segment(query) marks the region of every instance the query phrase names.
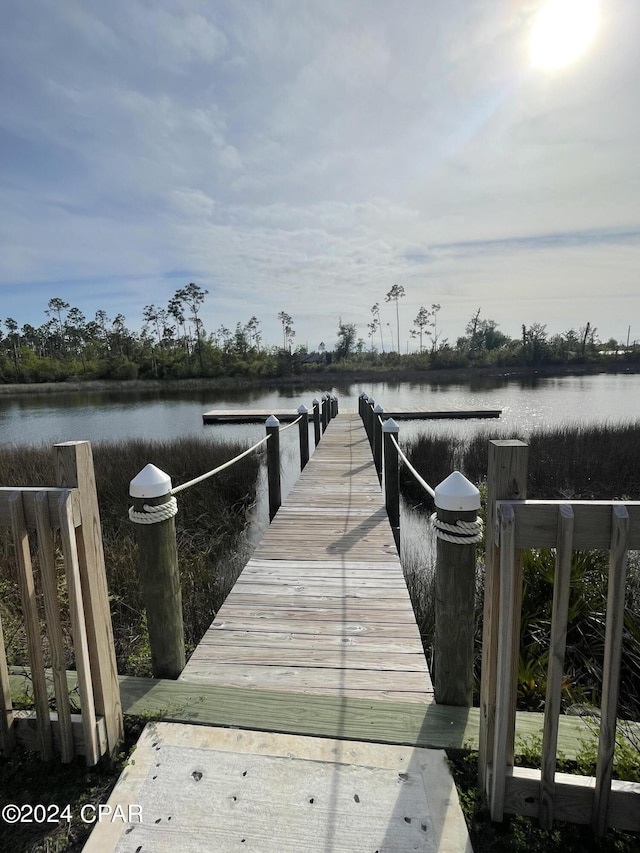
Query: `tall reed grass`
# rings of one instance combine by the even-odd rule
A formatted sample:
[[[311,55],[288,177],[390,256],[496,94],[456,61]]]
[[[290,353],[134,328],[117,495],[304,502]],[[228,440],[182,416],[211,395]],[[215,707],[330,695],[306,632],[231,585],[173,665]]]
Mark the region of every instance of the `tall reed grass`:
[[[122,674],[150,675],[150,660],[145,615],[138,575],[135,530],[128,518],[129,482],[147,463],[152,462],[171,476],[174,486],[216,467],[245,449],[238,443],[215,443],[210,440],[189,437],[160,442],[131,440],[94,444],[93,451],[118,668]],[[247,524],[249,512],[255,500],[259,458],[254,453],[212,478],[179,494],[176,527],[182,588],[186,645],[193,646],[200,640],[244,565],[245,557],[242,534]],[[12,543],[8,531],[0,531],[0,610],[10,664],[26,664],[25,640]],[[52,448],[41,446],[4,448],[0,454],[0,486],[49,486],[55,484]],[[62,610],[66,614],[66,589],[61,575],[60,594]],[[67,614],[64,631],[70,631]]]
[[[536,430],[526,439],[529,447],[528,496],[533,499],[640,500],[640,422],[622,425],[567,426],[546,430]],[[607,597],[607,556],[605,552],[574,552],[564,686],[564,708],[576,703],[595,705],[600,704]],[[519,707],[524,710],[539,710],[544,706],[554,575],[554,554],[546,549],[524,553],[524,593],[519,670]],[[432,437],[426,434],[409,442],[405,450],[412,464],[427,481],[435,485],[457,468],[485,492],[489,438],[518,438],[522,436],[486,429],[464,442],[453,435]],[[640,552],[630,553],[624,619],[623,659],[620,698],[620,714],[640,721]],[[434,625],[434,567],[421,565],[410,553],[404,570],[428,657],[431,653]],[[478,678],[481,643],[484,555],[479,547],[476,613],[478,628],[476,637]],[[431,512],[433,505],[406,470],[401,477],[404,492],[415,506],[420,503]]]

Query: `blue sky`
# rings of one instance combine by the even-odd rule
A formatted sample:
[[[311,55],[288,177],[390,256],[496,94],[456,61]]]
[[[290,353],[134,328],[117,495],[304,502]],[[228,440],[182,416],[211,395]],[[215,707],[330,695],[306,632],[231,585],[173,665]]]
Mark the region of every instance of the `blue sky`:
[[[4,0],[0,43],[0,317],[40,325],[49,297],[62,297],[91,318],[98,309],[124,314],[130,326],[139,329],[145,304],[165,305],[176,289],[193,280],[210,291],[202,314],[208,332],[258,315],[267,344],[281,341],[278,311],[292,314],[298,344],[335,343],[338,319],[356,323],[365,340],[373,302],[381,303],[383,324],[395,329],[395,312],[384,296],[396,282],[407,292],[400,304],[402,350],[419,307],[439,302],[442,333],[454,341],[478,307],[506,333],[517,337],[522,323],[545,322],[551,334],[591,322],[603,337],[640,339],[640,50],[640,4],[635,0],[601,0],[601,23],[595,42],[579,61],[555,73],[531,68],[527,41],[540,0],[242,0],[146,0],[60,0]]]

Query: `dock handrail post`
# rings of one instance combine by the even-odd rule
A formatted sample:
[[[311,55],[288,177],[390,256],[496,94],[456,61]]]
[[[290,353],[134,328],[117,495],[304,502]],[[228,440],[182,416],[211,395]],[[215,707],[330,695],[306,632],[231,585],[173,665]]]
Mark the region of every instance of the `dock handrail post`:
[[[373,398],[369,397],[366,403],[365,413],[366,415],[366,422],[365,427],[371,448],[373,448],[373,409],[375,406],[375,402]]]
[[[400,516],[399,493],[399,462],[398,453],[392,439],[398,440],[399,425],[391,417],[382,424],[383,445],[385,505],[398,553],[400,552]]]
[[[334,395],[333,399],[334,405],[334,417],[338,415],[339,413],[339,400],[337,395]]]
[[[488,454],[484,592],[483,629],[480,698],[479,759],[479,787],[485,792],[488,776],[488,767],[492,760],[496,717],[496,695],[498,640],[498,618],[500,587],[500,561],[495,532],[496,516],[496,500],[525,500],[527,496],[528,444],[519,440],[489,440]],[[517,587],[521,589],[522,565],[521,553],[516,552],[515,570],[518,576],[516,580]],[[520,608],[516,607],[514,615],[513,637],[520,637]],[[513,753],[513,744],[509,743],[507,753]],[[514,658],[514,669],[518,663],[517,653]],[[515,716],[515,696],[512,709]],[[512,683],[517,685],[517,679],[513,678]]]
[[[321,410],[322,432],[324,433],[327,427],[329,419],[328,414],[328,407],[327,394],[322,395],[321,402]]]
[[[473,705],[473,674],[475,619],[476,544],[473,536],[464,532],[443,534],[440,528],[437,543],[435,609],[434,658],[434,689],[436,701],[441,704],[468,707]],[[480,491],[459,472],[455,471],[435,488],[435,503],[438,521],[455,526],[457,522],[475,522],[480,505]]]
[[[368,437],[368,426],[367,409],[369,398],[368,394],[364,393],[362,397],[361,404],[361,411],[360,413],[364,428]]]
[[[299,424],[300,461],[301,472],[309,461],[309,435],[308,410],[306,406],[302,405],[298,407],[297,411],[300,416]]]
[[[364,401],[367,396],[366,392],[362,391],[358,398],[358,413],[362,421],[364,421]]]
[[[312,404],[313,406],[314,438],[315,442],[315,446],[317,447],[320,441],[321,437],[321,424],[320,401],[315,397]]]
[[[382,424],[381,419],[383,412],[383,407],[377,404],[373,410],[373,454],[374,462],[379,482],[382,483]]]
[[[267,442],[267,461],[269,504],[269,520],[272,521],[278,510],[281,504],[280,452],[280,444],[279,437],[280,423],[277,417],[271,414],[265,423],[266,429],[266,433],[269,438]]]
[[[152,464],[147,464],[130,483],[129,493],[133,503],[133,512],[144,518],[145,513],[150,519],[157,514],[163,515],[162,519],[147,523],[140,521],[135,524],[138,545],[140,578],[147,615],[153,678],[177,679],[185,666],[185,654],[182,603],[175,524],[176,503],[171,494],[171,480],[169,475]],[[166,513],[152,512],[150,508],[168,505]]]

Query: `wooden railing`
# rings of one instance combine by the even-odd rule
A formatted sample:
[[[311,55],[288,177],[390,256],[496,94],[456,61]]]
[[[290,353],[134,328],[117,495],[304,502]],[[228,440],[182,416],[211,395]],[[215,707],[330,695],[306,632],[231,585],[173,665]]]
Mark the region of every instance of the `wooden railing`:
[[[123,734],[122,717],[91,449],[89,442],[71,442],[54,447],[58,488],[0,487],[0,526],[10,531],[13,543],[32,684],[35,711],[14,711],[11,696],[4,638],[0,622],[0,751],[9,754],[17,742],[39,750],[44,760],[50,760],[57,751],[65,763],[78,754],[84,754],[88,765],[94,765],[103,753],[114,751]],[[76,667],[80,701],[80,714],[72,713],[66,671]],[[70,629],[63,632],[59,595],[62,567],[67,591]],[[50,711],[50,676],[53,682],[56,712]],[[48,674],[45,668],[44,645],[49,649]]]
[[[487,793],[492,819],[501,821],[505,812],[538,816],[543,827],[549,828],[555,819],[592,824],[595,833],[602,834],[610,826],[632,831],[640,831],[640,785],[612,780],[624,612],[627,551],[640,548],[640,502],[580,502],[496,500],[491,505],[495,525],[487,530],[487,577],[483,647],[480,780]],[[572,552],[577,549],[607,550],[610,554],[601,711],[596,774],[595,778],[556,773],[556,755],[567,628]],[[514,745],[517,671],[522,593],[521,550],[535,548],[555,548],[556,561],[541,766],[541,771],[514,767]],[[504,473],[520,450],[520,442],[504,443],[511,446],[493,448],[494,458],[505,452],[512,457],[501,467]],[[522,467],[514,482],[522,478]],[[490,556],[495,546],[495,560]]]

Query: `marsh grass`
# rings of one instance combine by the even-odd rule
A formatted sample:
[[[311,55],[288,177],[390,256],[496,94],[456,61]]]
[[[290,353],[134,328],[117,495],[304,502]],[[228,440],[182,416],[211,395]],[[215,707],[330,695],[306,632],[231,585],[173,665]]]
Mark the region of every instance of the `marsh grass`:
[[[534,431],[528,438],[529,452],[528,497],[540,499],[629,500],[640,499],[640,422],[618,426],[603,425]],[[571,594],[562,700],[565,709],[574,704],[599,705],[601,698],[602,666],[606,622],[608,557],[606,552],[575,552],[573,556]],[[553,551],[540,549],[524,552],[524,593],[518,683],[518,708],[537,712],[544,707],[549,646],[555,556]],[[484,431],[465,442],[451,435],[431,437],[427,434],[411,441],[406,448],[407,455],[420,474],[429,482],[438,483],[457,467],[485,493],[488,438],[519,438],[513,433]],[[619,715],[640,721],[640,553],[630,552],[628,565]],[[405,565],[407,581],[428,658],[433,640],[433,568],[410,558]],[[481,646],[484,555],[479,547],[476,613],[478,628],[476,639],[476,673],[478,677]],[[407,481],[412,478],[406,472],[400,481],[414,505],[422,499],[425,510],[432,511],[431,502]]]
[[[123,674],[150,675],[150,655],[145,615],[138,575],[135,530],[128,518],[130,480],[150,461],[170,475],[174,486],[216,467],[239,453],[245,447],[237,443],[215,443],[207,439],[183,438],[162,442],[135,440],[94,444],[93,451],[118,670]],[[255,496],[260,459],[253,454],[213,478],[179,494],[176,527],[182,588],[186,645],[191,648],[200,640],[244,565],[245,552],[242,537]],[[12,544],[8,531],[0,531],[0,611],[10,665],[27,664],[24,632]],[[56,484],[51,447],[4,448],[0,458],[0,483],[4,486],[34,486]],[[65,635],[70,633],[64,575],[59,572],[59,592]],[[37,559],[34,554],[34,565],[37,580]],[[42,634],[46,654],[46,634]]]

